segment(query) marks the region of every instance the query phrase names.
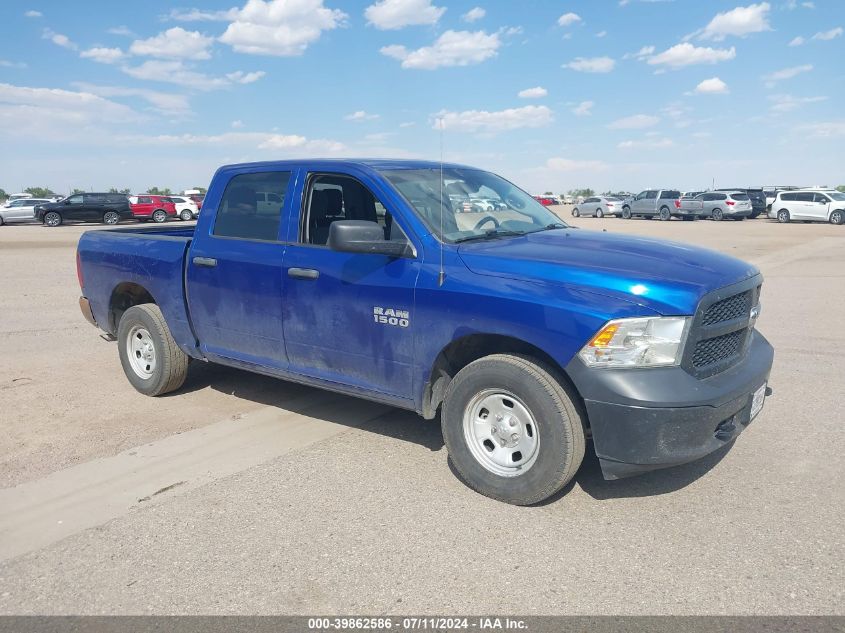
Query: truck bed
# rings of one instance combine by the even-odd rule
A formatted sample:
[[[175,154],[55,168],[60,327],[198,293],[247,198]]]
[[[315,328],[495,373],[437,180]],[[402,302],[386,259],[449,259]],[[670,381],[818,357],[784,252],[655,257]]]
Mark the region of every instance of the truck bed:
[[[94,318],[103,330],[115,334],[120,310],[114,303],[114,298],[119,292],[136,287],[145,289],[160,307],[177,343],[188,354],[195,349],[195,340],[188,318],[184,288],[185,258],[194,233],[194,227],[145,226],[86,231],[79,239],[78,254],[83,294],[90,301]]]

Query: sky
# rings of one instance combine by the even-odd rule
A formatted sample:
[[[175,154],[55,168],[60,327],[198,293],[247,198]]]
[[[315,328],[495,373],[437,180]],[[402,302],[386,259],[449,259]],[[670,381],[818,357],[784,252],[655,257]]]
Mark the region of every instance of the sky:
[[[718,0],[364,0],[196,0],[195,4],[149,0],[143,2],[2,0],[0,14],[0,187],[11,193],[28,186],[48,186],[55,191],[166,187],[176,190],[207,185],[216,167],[226,163],[305,157],[379,157],[439,159],[442,144],[444,159],[495,171],[533,193],[584,188],[636,192],[653,186],[688,190],[732,186],[845,184],[845,0],[774,0],[749,4]]]

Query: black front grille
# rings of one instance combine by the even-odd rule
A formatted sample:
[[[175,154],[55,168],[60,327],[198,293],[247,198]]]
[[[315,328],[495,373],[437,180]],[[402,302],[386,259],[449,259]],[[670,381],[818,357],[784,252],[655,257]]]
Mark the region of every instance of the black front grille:
[[[726,370],[741,360],[747,350],[754,324],[750,311],[759,301],[761,277],[758,275],[745,281],[710,293],[701,300],[690,330],[682,366],[690,373],[700,378],[705,378]]]
[[[738,355],[742,347],[746,334],[747,329],[741,329],[727,334],[704,340],[698,341],[696,344],[692,360],[693,366],[697,369],[705,368],[727,360]]]
[[[746,317],[750,314],[752,294],[752,291],[747,291],[726,298],[711,305],[705,312],[701,323],[706,326],[720,323],[742,317]]]

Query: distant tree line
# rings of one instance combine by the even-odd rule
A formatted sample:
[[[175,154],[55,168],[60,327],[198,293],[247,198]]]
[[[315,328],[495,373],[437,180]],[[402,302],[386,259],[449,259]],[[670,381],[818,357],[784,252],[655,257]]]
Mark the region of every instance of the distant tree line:
[[[26,188],[22,191],[29,194],[35,198],[47,198],[59,195],[48,187],[38,187],[35,186]],[[173,195],[173,191],[169,188],[151,187],[146,192],[155,195],[162,195],[164,196]],[[118,188],[112,187],[108,189],[108,193],[128,195],[133,192],[131,188]],[[0,188],[0,201],[5,201],[10,196],[4,189]],[[68,195],[72,195],[81,193],[85,193],[85,189],[73,188]],[[204,194],[207,192],[207,188],[197,186],[192,188]]]

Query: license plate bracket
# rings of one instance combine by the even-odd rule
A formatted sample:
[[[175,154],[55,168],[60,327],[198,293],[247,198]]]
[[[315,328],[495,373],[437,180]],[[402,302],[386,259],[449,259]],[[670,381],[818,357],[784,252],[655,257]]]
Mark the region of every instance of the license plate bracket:
[[[759,413],[762,409],[764,404],[766,395],[767,383],[765,383],[752,394],[751,399],[750,420],[753,420]]]

